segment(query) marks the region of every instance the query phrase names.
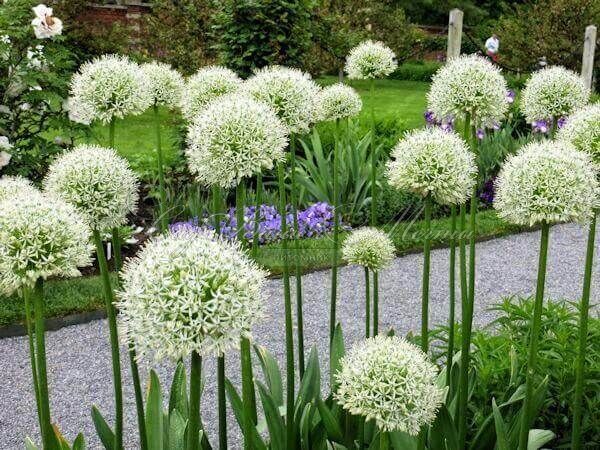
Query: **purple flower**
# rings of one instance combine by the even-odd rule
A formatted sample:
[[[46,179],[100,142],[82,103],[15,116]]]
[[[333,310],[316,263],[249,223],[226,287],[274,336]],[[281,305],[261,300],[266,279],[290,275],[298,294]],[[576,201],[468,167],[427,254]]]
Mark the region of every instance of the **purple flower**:
[[[510,104],[514,103],[516,95],[514,91],[512,90],[508,90],[506,94],[506,102]]]
[[[498,122],[494,122],[492,125],[492,129],[496,131],[500,129],[500,124]]]
[[[482,140],[485,136],[485,131],[482,129],[480,128],[476,130],[476,135],[477,139]]]
[[[557,122],[557,126],[559,129],[563,127],[566,124],[568,119],[565,117],[560,117]]]
[[[427,124],[430,125],[434,125],[438,122],[437,121],[433,112],[434,111],[428,110],[427,109],[424,113],[424,117]]]
[[[532,126],[533,132],[537,132],[542,133],[544,134],[548,132],[548,123],[544,120],[537,120],[532,123]]]
[[[495,177],[487,180],[484,184],[479,194],[480,199],[487,204],[492,204],[494,200],[495,192]]]

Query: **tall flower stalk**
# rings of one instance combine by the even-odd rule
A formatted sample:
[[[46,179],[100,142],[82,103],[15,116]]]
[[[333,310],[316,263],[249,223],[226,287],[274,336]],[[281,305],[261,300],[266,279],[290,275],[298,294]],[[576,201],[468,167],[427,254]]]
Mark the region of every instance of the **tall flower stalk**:
[[[452,204],[450,215],[451,216],[450,235],[449,264],[449,306],[448,329],[448,345],[446,361],[446,385],[451,386],[451,374],[454,355],[455,325],[455,315],[456,293],[455,285],[456,283],[456,242],[457,220],[456,206]]]

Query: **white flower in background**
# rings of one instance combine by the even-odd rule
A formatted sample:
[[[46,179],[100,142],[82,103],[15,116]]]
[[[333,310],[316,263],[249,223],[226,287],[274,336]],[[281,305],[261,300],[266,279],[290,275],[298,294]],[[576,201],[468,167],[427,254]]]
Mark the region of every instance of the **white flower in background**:
[[[170,109],[178,108],[180,105],[184,88],[184,80],[182,76],[168,64],[155,62],[145,64],[141,64],[141,68],[145,75],[148,83],[147,87],[150,91],[153,102],[158,105],[165,106]]]
[[[367,40],[350,50],[346,60],[345,70],[350,79],[371,79],[384,78],[388,76],[397,69],[397,65],[396,56],[393,51],[382,42]]]
[[[87,219],[93,229],[104,231],[125,224],[127,219],[127,215],[135,211],[138,199],[138,180],[125,159],[117,155],[114,150],[91,145],[81,145],[59,156],[50,166],[44,182],[45,191],[56,195],[76,207]]]
[[[236,73],[226,67],[218,66],[209,66],[199,70],[197,73],[188,78],[185,86],[184,93],[181,103],[182,114],[185,119],[191,122],[209,102],[223,95],[229,94],[237,91],[241,85],[242,81]]]
[[[320,89],[308,74],[296,69],[278,66],[270,66],[259,70],[251,77],[245,81],[243,87],[244,91],[257,100],[264,102],[274,109],[278,116],[288,128],[290,133],[302,134],[308,132],[311,125],[318,120],[318,97]]]
[[[334,376],[339,384],[337,391],[334,395],[337,402],[352,414],[363,416],[367,420],[374,420],[377,427],[384,431],[400,431],[416,437],[423,426],[433,423],[444,398],[444,390],[436,385],[437,367],[427,359],[427,355],[414,345],[399,337],[378,335],[355,344],[341,360],[341,370]]]
[[[82,65],[72,78],[70,89],[70,103],[78,111],[87,111],[94,119],[107,123],[114,119],[119,119],[129,115],[141,114],[151,106],[153,100],[148,86],[149,82],[139,66],[124,56],[114,55],[104,55]]]
[[[53,9],[43,4],[40,4],[33,8],[36,17],[32,20],[31,24],[33,27],[36,38],[41,39],[45,39],[50,38],[56,35],[61,35],[63,26],[61,20],[53,16]]]
[[[543,120],[549,122],[568,116],[585,105],[588,101],[590,93],[579,75],[561,66],[555,66],[543,69],[533,73],[527,82],[521,96],[520,106],[528,123],[532,123]]]
[[[11,41],[10,36],[6,35],[0,35],[0,43],[7,44],[5,45],[10,45],[11,43]]]
[[[390,185],[400,190],[414,193],[422,197],[431,196],[435,202],[446,205],[461,204],[467,201],[476,182],[477,168],[474,155],[469,149],[466,143],[455,133],[445,131],[437,127],[428,127],[423,129],[407,132],[394,148],[391,153],[391,159],[387,165],[387,175]]]
[[[39,69],[43,68],[47,66],[47,60],[44,53],[44,46],[38,45],[34,48],[28,48],[26,54],[28,61],[27,66],[31,68]]]
[[[360,96],[353,88],[342,83],[336,83],[321,90],[318,97],[318,116],[320,121],[330,121],[358,116],[362,108],[362,101]]]
[[[508,110],[510,97],[506,81],[497,67],[485,58],[475,55],[462,55],[449,61],[437,71],[433,77],[430,89],[427,95],[428,103],[428,110],[432,111],[435,116],[439,121],[450,118],[461,118],[467,114],[471,114],[471,120],[479,127],[492,126],[501,122]]]
[[[585,152],[590,155],[596,164],[600,164],[600,102],[587,106],[577,111],[567,119],[566,123],[559,131],[557,137],[558,140],[571,143],[576,149]]]
[[[0,136],[0,169],[8,165],[10,161],[12,155],[7,151],[12,149],[13,145],[9,143],[8,137],[4,136]]]
[[[0,169],[8,165],[10,162],[12,155],[9,153],[4,151],[0,151]]]
[[[210,232],[187,232],[181,231],[160,236],[149,241],[134,258],[127,261],[122,272],[122,285],[117,304],[126,334],[135,344],[140,355],[152,354],[157,361],[166,357],[174,361],[186,357],[195,351],[202,355],[220,355],[238,346],[241,336],[248,336],[253,325],[262,315],[262,297],[266,273],[242,251],[238,244],[225,241]]]
[[[576,150],[571,144],[557,141],[542,141],[528,144],[506,161],[496,181],[496,194],[494,204],[499,216],[511,223],[531,226],[544,221],[548,223],[565,222],[585,222],[589,220],[596,205],[596,194],[598,190],[595,168],[588,154]]]
[[[379,271],[387,267],[394,258],[395,248],[388,234],[378,229],[370,227],[363,227],[351,232],[344,242],[342,248],[342,257],[350,264],[360,265],[374,271]]]
[[[207,105],[194,120],[188,131],[186,154],[190,170],[200,182],[206,185],[216,185],[226,188],[234,186],[244,178],[252,176],[263,170],[273,168],[275,163],[284,158],[284,150],[287,144],[287,130],[275,113],[269,106],[245,95],[236,93],[218,98]]]
[[[9,150],[13,148],[13,146],[14,145],[10,144],[8,137],[4,136],[0,136],[0,150]]]
[[[0,291],[7,296],[26,286],[31,287],[38,278],[46,279],[50,277],[72,277],[81,275],[78,268],[90,265],[92,248],[90,228],[74,207],[54,197],[24,192],[24,193],[0,202]]]
[[[9,200],[13,199],[20,195],[31,196],[41,194],[28,179],[20,176],[4,176],[0,178],[0,201]]]

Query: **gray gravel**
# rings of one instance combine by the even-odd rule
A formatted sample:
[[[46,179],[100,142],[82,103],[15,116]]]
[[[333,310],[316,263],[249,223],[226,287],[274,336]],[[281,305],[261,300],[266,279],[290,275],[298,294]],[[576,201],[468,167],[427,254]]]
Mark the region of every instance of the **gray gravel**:
[[[111,367],[106,321],[95,321],[87,324],[69,327],[47,334],[47,345],[52,415],[68,438],[73,439],[77,432],[83,431],[91,449],[102,448],[97,440],[90,416],[90,406],[95,403],[112,421]],[[487,309],[504,295],[528,295],[534,291],[539,240],[539,231],[510,236],[478,244],[475,325],[483,326],[495,318]],[[22,449],[25,436],[38,437],[26,338],[0,339],[0,448],[4,450]],[[391,267],[380,275],[381,329],[393,327],[400,333],[419,330],[420,323],[421,253],[396,259]],[[577,225],[560,225],[552,229],[548,265],[547,298],[577,299],[580,293],[586,231]],[[306,347],[316,345],[321,356],[326,355],[327,341],[330,275],[328,271],[303,276]],[[361,338],[363,334],[363,310],[364,274],[361,268],[347,267],[340,270],[341,293],[338,308],[347,343]],[[284,341],[282,285],[280,280],[270,280],[267,287],[268,317],[254,332],[256,341],[269,349],[284,366]],[[447,297],[448,250],[433,250],[432,259],[430,323],[445,323],[448,309]],[[205,359],[204,367],[206,386],[203,398],[203,417],[212,441],[216,439],[216,362]],[[137,449],[135,407],[126,354],[123,348],[123,360],[126,406],[126,440],[128,449]],[[173,368],[169,363],[155,366],[165,389],[169,386]],[[230,449],[241,448],[237,426],[231,416],[229,421]],[[230,355],[228,365],[228,377],[239,382],[237,355]],[[600,272],[594,274],[593,291],[598,292]],[[141,367],[142,374],[146,375],[151,365],[145,364]]]

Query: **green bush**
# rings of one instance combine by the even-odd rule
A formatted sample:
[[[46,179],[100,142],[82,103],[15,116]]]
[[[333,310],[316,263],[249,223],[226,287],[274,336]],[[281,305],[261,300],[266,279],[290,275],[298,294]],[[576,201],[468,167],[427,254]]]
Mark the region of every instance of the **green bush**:
[[[442,65],[442,63],[430,61],[411,61],[400,65],[394,73],[389,77],[391,78],[401,80],[419,81],[430,82],[432,77]]]

